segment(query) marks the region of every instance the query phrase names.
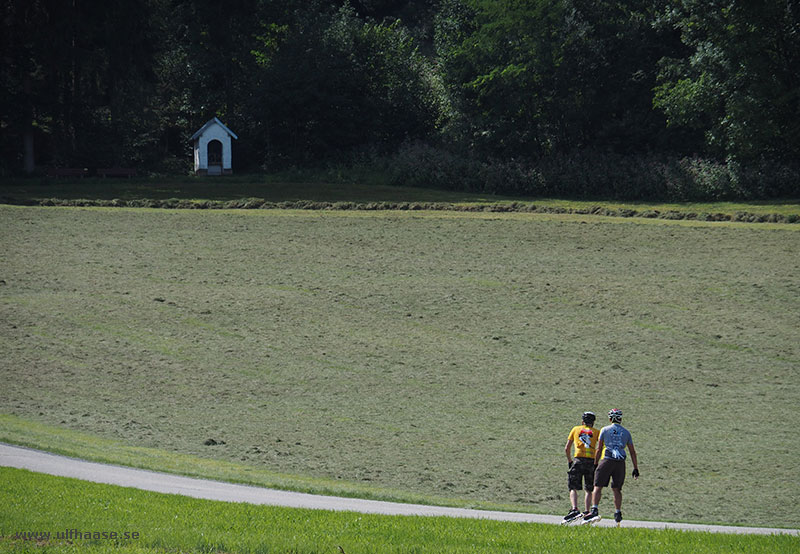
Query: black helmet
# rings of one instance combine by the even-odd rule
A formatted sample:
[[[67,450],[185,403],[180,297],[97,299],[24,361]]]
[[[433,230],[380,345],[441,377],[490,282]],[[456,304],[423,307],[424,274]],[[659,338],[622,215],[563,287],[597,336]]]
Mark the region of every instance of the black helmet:
[[[591,425],[595,422],[596,418],[596,416],[593,412],[589,411],[582,413],[582,421],[587,424]]]

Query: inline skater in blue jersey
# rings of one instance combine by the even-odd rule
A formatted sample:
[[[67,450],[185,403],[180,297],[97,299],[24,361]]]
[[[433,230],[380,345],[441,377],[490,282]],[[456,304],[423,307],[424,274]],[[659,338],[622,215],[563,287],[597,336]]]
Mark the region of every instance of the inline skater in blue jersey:
[[[593,504],[591,510],[584,518],[584,523],[591,523],[599,520],[598,506],[602,496],[602,489],[608,485],[610,480],[614,496],[615,512],[614,518],[618,525],[622,520],[621,506],[622,502],[622,494],[621,490],[625,480],[625,472],[626,448],[630,451],[631,459],[634,467],[632,475],[637,480],[639,475],[637,455],[630,432],[621,425],[622,417],[622,411],[618,409],[612,409],[608,414],[611,424],[601,429],[598,439],[595,458],[596,469],[595,474],[595,485],[593,493]]]

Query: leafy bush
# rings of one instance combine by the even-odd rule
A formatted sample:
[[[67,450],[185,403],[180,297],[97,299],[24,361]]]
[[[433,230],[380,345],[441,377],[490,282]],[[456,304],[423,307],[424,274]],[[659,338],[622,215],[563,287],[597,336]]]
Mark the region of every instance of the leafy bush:
[[[543,185],[541,174],[534,168],[515,161],[480,160],[469,156],[461,155],[442,148],[437,148],[421,142],[405,143],[392,157],[388,166],[390,184],[494,194],[512,194],[527,195],[539,192]]]
[[[686,158],[668,158],[644,155],[623,155],[589,150],[545,157],[535,162],[523,162],[519,160],[483,160],[420,142],[405,143],[392,157],[387,165],[390,184],[505,195],[575,198],[603,198],[623,200],[696,201],[727,200],[747,200],[757,198],[796,196],[800,190],[800,166],[770,164],[765,161],[745,166],[732,160],[724,162],[696,157]]]

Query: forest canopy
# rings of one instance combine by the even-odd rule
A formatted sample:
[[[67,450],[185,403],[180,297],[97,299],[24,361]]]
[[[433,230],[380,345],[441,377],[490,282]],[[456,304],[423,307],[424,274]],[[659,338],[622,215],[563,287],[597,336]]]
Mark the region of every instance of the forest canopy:
[[[394,167],[394,176],[417,184],[507,192],[629,196],[762,196],[796,194],[800,141],[800,7],[792,0],[593,0],[227,0],[74,0],[9,0],[2,5],[1,175],[11,175],[51,167],[135,166],[144,173],[187,174],[191,165],[190,135],[210,118],[217,116],[242,138],[236,143],[235,170],[260,171],[313,164],[379,160]],[[592,183],[586,173],[601,177]]]

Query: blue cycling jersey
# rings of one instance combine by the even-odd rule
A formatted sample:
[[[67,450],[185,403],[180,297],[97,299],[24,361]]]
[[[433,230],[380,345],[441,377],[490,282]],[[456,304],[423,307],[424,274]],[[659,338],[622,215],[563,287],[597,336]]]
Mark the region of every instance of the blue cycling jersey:
[[[633,444],[630,432],[621,425],[614,423],[601,429],[598,441],[603,441],[604,445],[602,458],[618,460],[626,460],[626,447]]]

